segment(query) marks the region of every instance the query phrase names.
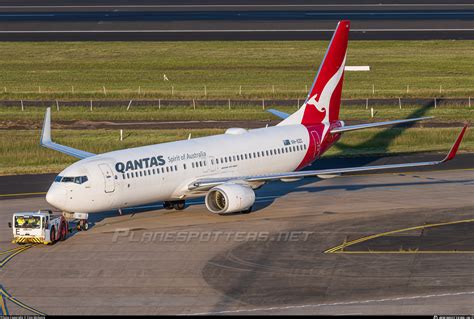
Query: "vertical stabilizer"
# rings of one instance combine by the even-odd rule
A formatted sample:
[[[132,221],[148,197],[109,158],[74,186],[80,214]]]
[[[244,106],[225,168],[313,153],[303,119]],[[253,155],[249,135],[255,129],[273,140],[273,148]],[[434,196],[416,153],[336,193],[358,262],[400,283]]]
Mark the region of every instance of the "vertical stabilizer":
[[[338,120],[341,100],[341,95],[343,82],[344,70],[350,25],[350,21],[344,20],[339,22],[337,26],[323,60],[304,104],[299,110],[283,121],[278,125],[286,125],[297,124],[310,125],[320,123],[329,123]]]

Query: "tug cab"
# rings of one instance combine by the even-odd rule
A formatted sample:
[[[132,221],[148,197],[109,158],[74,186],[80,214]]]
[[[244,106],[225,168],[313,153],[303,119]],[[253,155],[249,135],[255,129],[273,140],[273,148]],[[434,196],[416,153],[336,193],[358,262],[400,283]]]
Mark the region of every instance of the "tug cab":
[[[12,243],[22,244],[33,243],[53,244],[58,241],[67,239],[69,231],[69,223],[65,215],[56,215],[50,210],[39,210],[35,212],[18,212],[13,214],[12,221],[9,225],[13,232],[13,238]],[[87,219],[87,214],[71,214],[74,216],[68,216],[75,219],[79,219],[78,230],[87,230],[88,226]]]

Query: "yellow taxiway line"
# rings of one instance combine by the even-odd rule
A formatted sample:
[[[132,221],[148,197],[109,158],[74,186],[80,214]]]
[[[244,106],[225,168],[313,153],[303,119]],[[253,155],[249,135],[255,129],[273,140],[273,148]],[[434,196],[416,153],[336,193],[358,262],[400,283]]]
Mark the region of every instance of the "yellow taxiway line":
[[[12,302],[18,306],[22,308],[32,312],[35,314],[44,316],[45,314],[29,306],[18,300],[7,292],[0,284],[0,308],[3,315],[9,315],[8,312],[5,301],[7,300]],[[11,249],[4,251],[0,252],[0,255],[11,253],[7,257],[0,261],[0,269],[9,261],[15,256],[35,246],[35,244],[31,244],[33,245],[29,245]]]
[[[24,251],[29,249],[36,245],[30,245],[22,247],[15,249],[10,250],[11,254],[2,260],[0,262],[0,269],[9,261],[15,256]]]
[[[385,232],[364,237],[358,239],[343,243],[339,245],[329,249],[325,250],[324,253],[375,253],[375,251],[358,251],[359,252],[351,251],[353,252],[344,251],[344,249],[350,246],[373,239],[389,235],[408,231],[421,229],[442,226],[464,223],[474,222],[474,219],[467,219],[463,220],[447,222],[423,225],[417,226],[401,229]],[[398,251],[387,251],[387,253],[406,253],[406,251],[400,250]],[[422,251],[416,251],[414,250],[408,253],[422,253]],[[376,251],[377,253],[381,253],[385,251]],[[431,251],[431,253],[438,253],[437,251]],[[459,251],[455,253],[459,253]],[[428,251],[425,252],[428,253]],[[442,251],[439,252],[442,253]]]
[[[0,297],[0,306],[2,313],[3,316],[8,316],[9,314],[8,315],[8,310],[5,303],[5,299],[3,295],[3,293]]]
[[[0,291],[1,299],[3,300],[4,298],[12,302],[18,306],[22,308],[32,312],[38,315],[45,316],[46,314],[31,307],[18,300],[7,292],[1,285],[0,287]]]
[[[24,247],[20,247],[22,246],[18,247],[4,251],[0,252],[0,255],[4,255],[18,250],[26,248]]]
[[[441,251],[431,250],[429,251],[411,250],[385,251],[379,250],[370,250],[366,251],[336,251],[331,253],[340,254],[474,254],[474,251],[459,251],[455,250],[451,251]]]
[[[21,196],[38,195],[44,195],[48,192],[34,192],[30,193],[23,193],[7,194],[0,194],[0,197],[10,197]]]

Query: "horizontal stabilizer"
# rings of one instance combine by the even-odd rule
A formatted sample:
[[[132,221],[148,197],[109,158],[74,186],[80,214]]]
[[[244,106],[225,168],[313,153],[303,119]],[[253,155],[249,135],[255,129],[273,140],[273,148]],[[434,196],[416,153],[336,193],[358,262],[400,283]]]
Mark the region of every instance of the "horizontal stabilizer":
[[[412,122],[424,120],[434,118],[431,116],[429,117],[424,117],[408,119],[397,120],[381,122],[363,124],[348,126],[339,127],[331,129],[331,133],[339,133],[363,129],[389,125],[393,125]]]
[[[271,109],[267,110],[267,111],[276,116],[282,119],[285,119],[290,116],[288,113],[282,112],[274,109]]]
[[[51,138],[51,109],[47,108],[45,115],[44,124],[43,123],[42,133],[40,141],[40,145],[47,148],[75,157],[81,159],[97,155],[92,153],[91,153],[66,146],[59,144],[53,142]]]

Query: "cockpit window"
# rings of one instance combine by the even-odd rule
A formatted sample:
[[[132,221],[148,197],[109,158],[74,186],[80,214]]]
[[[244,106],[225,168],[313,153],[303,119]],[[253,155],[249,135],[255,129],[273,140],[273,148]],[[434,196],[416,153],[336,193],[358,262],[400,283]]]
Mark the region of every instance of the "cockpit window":
[[[68,176],[63,177],[61,176],[57,176],[55,180],[57,182],[68,183],[72,182],[78,184],[82,184],[88,181],[88,180],[87,176],[68,177]]]
[[[87,182],[88,180],[87,176],[81,176],[79,177],[75,177],[74,179],[74,183],[79,184],[81,184]]]

